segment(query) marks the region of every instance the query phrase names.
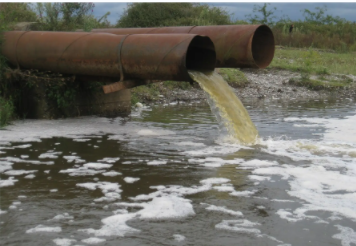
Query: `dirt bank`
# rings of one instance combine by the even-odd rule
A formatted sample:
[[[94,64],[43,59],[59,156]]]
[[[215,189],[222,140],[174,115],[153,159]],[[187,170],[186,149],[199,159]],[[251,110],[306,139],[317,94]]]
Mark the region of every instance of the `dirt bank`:
[[[271,99],[294,100],[319,99],[323,99],[331,97],[356,97],[356,90],[344,89],[330,91],[326,90],[317,90],[319,91],[310,90],[305,87],[296,86],[289,83],[290,78],[299,78],[301,74],[285,70],[271,69],[260,70],[252,69],[244,69],[242,70],[249,81],[246,87],[240,88],[234,88],[234,90],[240,99],[248,98]],[[144,103],[149,104],[160,102],[161,103],[170,103],[176,101],[185,101],[204,100],[205,98],[203,90],[196,84],[189,90],[176,89],[167,93],[164,95],[160,95],[158,101],[144,101]],[[348,75],[355,83],[356,81],[356,76]],[[336,76],[330,75],[329,78],[332,78]]]

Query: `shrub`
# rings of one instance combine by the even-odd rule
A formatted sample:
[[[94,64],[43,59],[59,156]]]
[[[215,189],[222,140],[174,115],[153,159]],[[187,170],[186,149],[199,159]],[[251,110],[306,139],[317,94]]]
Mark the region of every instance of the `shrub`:
[[[231,24],[230,15],[225,11],[217,7],[211,7],[205,4],[181,3],[133,3],[126,5],[128,6],[121,17],[118,21],[116,27],[149,27],[172,26],[208,25],[216,25]]]

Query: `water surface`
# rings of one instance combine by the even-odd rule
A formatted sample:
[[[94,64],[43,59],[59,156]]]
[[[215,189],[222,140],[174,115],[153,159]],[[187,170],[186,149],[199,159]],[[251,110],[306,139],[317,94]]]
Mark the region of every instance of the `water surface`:
[[[3,245],[230,245],[352,245],[356,240],[356,134],[354,126],[356,122],[356,106],[353,100],[344,98],[337,100],[300,102],[271,100],[243,101],[260,134],[259,144],[251,146],[242,146],[232,142],[219,127],[207,104],[158,106],[135,111],[127,118],[112,118],[86,117],[58,120],[30,120],[18,121],[0,132],[0,240]]]

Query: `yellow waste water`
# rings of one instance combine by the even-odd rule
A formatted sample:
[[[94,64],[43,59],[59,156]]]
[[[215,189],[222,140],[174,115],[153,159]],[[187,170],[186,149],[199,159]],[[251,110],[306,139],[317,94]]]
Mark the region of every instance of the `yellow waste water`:
[[[194,81],[198,82],[201,87],[209,96],[208,101],[212,111],[215,115],[219,124],[224,126],[229,134],[236,139],[242,144],[254,144],[258,136],[258,132],[247,111],[232,89],[222,77],[216,72],[189,71],[189,74]]]

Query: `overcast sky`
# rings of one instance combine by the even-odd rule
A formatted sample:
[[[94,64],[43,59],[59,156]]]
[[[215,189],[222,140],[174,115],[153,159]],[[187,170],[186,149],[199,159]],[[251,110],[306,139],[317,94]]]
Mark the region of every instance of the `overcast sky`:
[[[267,9],[277,8],[275,14],[278,19],[284,15],[288,16],[292,20],[304,19],[301,10],[308,9],[315,12],[315,7],[321,7],[325,5],[327,6],[327,14],[334,16],[339,16],[348,20],[352,21],[356,21],[356,2],[352,2],[330,3],[331,2],[323,3],[319,2],[313,3],[308,2],[290,3],[275,2],[270,4]],[[208,2],[207,4],[218,7],[220,7],[232,14],[232,19],[245,19],[246,14],[252,14],[254,4],[262,6],[264,4],[260,2],[251,3],[237,2],[219,2],[221,3]],[[124,10],[127,6],[127,2],[95,2],[94,15],[100,17],[110,10],[111,13],[108,19],[112,24],[116,24],[117,20],[119,19]]]

